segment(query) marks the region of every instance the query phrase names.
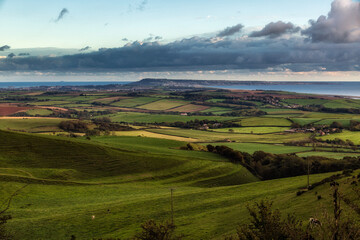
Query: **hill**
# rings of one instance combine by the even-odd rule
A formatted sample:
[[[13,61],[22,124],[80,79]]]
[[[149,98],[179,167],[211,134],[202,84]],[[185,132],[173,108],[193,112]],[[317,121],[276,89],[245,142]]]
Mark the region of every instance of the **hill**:
[[[322,201],[317,201],[314,193],[307,193],[297,198],[295,193],[305,185],[306,177],[300,177],[260,182],[243,167],[229,163],[218,155],[202,152],[192,152],[177,150],[185,143],[171,140],[132,137],[95,137],[90,140],[41,136],[0,131],[0,192],[3,200],[18,188],[26,186],[13,200],[9,213],[14,217],[8,224],[9,229],[13,232],[15,239],[70,239],[71,234],[80,239],[118,237],[126,239],[134,235],[139,229],[139,225],[147,219],[165,220],[170,218],[170,188],[174,188],[175,219],[179,232],[185,234],[187,239],[212,239],[234,231],[238,223],[246,221],[246,204],[265,198],[276,201],[275,206],[289,212],[295,211],[301,219],[307,219],[313,215],[314,206],[331,206],[331,198],[327,192],[329,187],[325,186],[315,190],[324,196]],[[311,182],[318,182],[332,173],[311,176]]]

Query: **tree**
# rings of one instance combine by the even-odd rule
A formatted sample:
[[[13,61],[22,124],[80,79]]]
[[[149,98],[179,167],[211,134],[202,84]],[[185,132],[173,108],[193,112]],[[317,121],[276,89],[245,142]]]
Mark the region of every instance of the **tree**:
[[[291,124],[291,128],[294,129],[301,128],[301,125],[299,123],[295,123],[295,122]]]
[[[343,125],[341,123],[337,122],[333,122],[330,126],[330,128],[334,128],[343,129]]]
[[[237,240],[266,240],[270,239],[275,240],[289,239],[298,240],[307,239],[308,235],[303,229],[302,223],[293,216],[289,215],[286,220],[282,220],[280,210],[272,210],[272,203],[268,201],[262,201],[259,203],[255,203],[255,205],[247,208],[252,219],[251,223],[248,225],[243,225],[238,228],[237,233]]]

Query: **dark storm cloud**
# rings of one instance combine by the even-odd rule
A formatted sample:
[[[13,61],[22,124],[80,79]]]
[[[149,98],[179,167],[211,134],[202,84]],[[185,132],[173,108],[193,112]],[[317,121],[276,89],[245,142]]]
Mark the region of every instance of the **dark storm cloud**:
[[[219,33],[218,34],[217,36],[220,37],[232,36],[233,35],[236,33],[240,32],[243,28],[244,26],[241,24],[237,24],[237,25],[230,27],[229,27],[225,29]]]
[[[91,49],[91,47],[90,46],[86,46],[86,47],[80,49],[79,51],[86,51]]]
[[[63,19],[65,15],[69,13],[68,9],[64,8],[63,8],[59,14],[56,20],[54,20],[54,22],[58,22]]]
[[[2,46],[0,47],[0,51],[4,51],[10,49],[11,47],[7,45]]]
[[[360,69],[360,43],[344,44],[316,44],[304,42],[300,37],[288,39],[266,39],[258,40],[248,39],[242,40],[224,39],[220,41],[216,39],[195,37],[162,45],[156,42],[149,42],[145,43],[137,42],[130,43],[123,47],[117,48],[104,48],[95,52],[57,57],[35,57],[4,59],[0,59],[0,70],[42,70],[65,71],[71,70],[94,71],[112,71],[147,69],[145,70],[162,69],[176,70],[181,69],[205,70],[208,69],[256,69],[265,70],[269,68],[274,69],[289,69],[295,71],[311,71],[320,69],[335,70],[351,70]]]
[[[300,32],[300,28],[295,26],[294,24],[290,22],[286,23],[282,21],[277,21],[279,22],[272,22],[268,24],[261,30],[252,32],[249,36],[252,37],[263,37],[276,38],[281,36],[285,34]]]
[[[313,42],[320,42],[343,43],[360,42],[360,3],[350,0],[335,0],[331,6],[331,10],[328,14],[328,16],[321,16],[316,20],[310,20],[310,27],[301,33],[306,36]]]

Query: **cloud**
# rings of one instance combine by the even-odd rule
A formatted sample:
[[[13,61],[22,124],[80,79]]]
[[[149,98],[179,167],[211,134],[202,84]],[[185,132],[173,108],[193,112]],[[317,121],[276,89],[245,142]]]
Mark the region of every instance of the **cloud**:
[[[86,51],[91,49],[91,47],[90,46],[86,46],[86,47],[80,49],[79,51]]]
[[[225,29],[219,33],[218,34],[217,36],[220,37],[224,37],[231,36],[239,32],[243,29],[244,26],[241,24],[237,24],[237,25],[230,27],[229,27]]]
[[[151,34],[147,42],[129,42],[125,37],[122,41],[127,41],[124,47],[114,48],[102,48],[97,51],[54,57],[43,57],[31,56],[24,58],[19,57],[0,59],[0,71],[56,71],[60,72],[75,71],[95,72],[116,71],[126,71],[130,70],[135,72],[164,70],[169,71],[206,71],[236,69],[267,71],[287,72],[291,71],[295,72],[352,71],[360,71],[360,37],[357,41],[357,31],[360,21],[355,22],[360,11],[359,4],[348,0],[334,0],[331,10],[327,17],[321,17],[301,33],[305,35],[291,35],[287,38],[280,38],[281,35],[295,32],[299,29],[290,23],[280,22],[270,23],[261,30],[250,34],[251,37],[228,38],[244,29],[243,25],[239,24],[221,31],[216,37],[195,37],[164,43],[159,43],[160,37]],[[10,47],[5,45],[0,50],[6,50]]]
[[[2,46],[0,47],[0,51],[4,51],[10,49],[11,47],[7,45]]]
[[[164,39],[162,38],[164,37],[159,36],[155,36],[155,38],[153,38],[157,41]]]
[[[30,53],[19,53],[18,56],[30,56]]]
[[[331,6],[331,9],[327,16],[321,16],[316,20],[309,20],[310,27],[301,32],[306,36],[313,42],[345,43],[360,42],[360,3],[350,0],[334,0]]]
[[[153,40],[155,38],[153,36],[149,36],[149,37],[144,39],[143,41],[145,42],[149,42]]]
[[[299,32],[300,31],[300,27],[296,27],[293,23],[290,22],[286,23],[282,21],[277,21],[279,22],[272,22],[268,24],[261,30],[252,32],[249,36],[252,37],[263,37],[276,38],[286,34]]]
[[[302,37],[293,37],[289,39],[275,38],[266,38],[262,39],[244,38],[234,39],[226,38],[216,41],[211,38],[195,37],[163,44],[156,42],[134,42],[118,48],[103,48],[93,52],[55,57],[40,57],[32,56],[25,58],[0,59],[0,71],[14,70],[31,71],[86,71],[91,72],[114,71],[152,71],[161,69],[172,70],[215,70],[238,69],[256,69],[264,71],[271,69],[278,71],[293,71],[298,72],[305,71],[347,71],[360,70],[359,64],[360,60],[360,43],[341,44],[325,43],[311,43],[304,41]]]
[[[141,11],[145,10],[147,3],[148,5],[148,0],[144,0],[142,1],[141,1],[137,8],[137,10]]]
[[[14,53],[11,53],[6,57],[11,58],[12,58],[16,56]]]
[[[67,8],[63,8],[59,14],[56,20],[54,20],[54,22],[58,22],[63,19],[65,15],[69,13],[68,9]]]
[[[128,38],[123,38],[122,41],[127,41],[125,42],[129,41]]]
[[[133,2],[135,3],[130,3],[128,7],[128,13],[130,13],[134,11],[134,10],[139,11],[143,11],[145,10],[147,5],[148,5],[148,0],[137,0],[135,1]]]

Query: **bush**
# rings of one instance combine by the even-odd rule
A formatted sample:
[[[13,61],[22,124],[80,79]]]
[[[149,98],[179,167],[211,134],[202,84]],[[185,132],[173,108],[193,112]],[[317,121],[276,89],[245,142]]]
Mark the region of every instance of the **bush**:
[[[176,236],[174,233],[176,226],[169,222],[161,223],[157,223],[153,220],[149,220],[141,225],[142,231],[142,232],[138,234],[133,238],[136,240],[175,240],[183,238],[179,236]]]

